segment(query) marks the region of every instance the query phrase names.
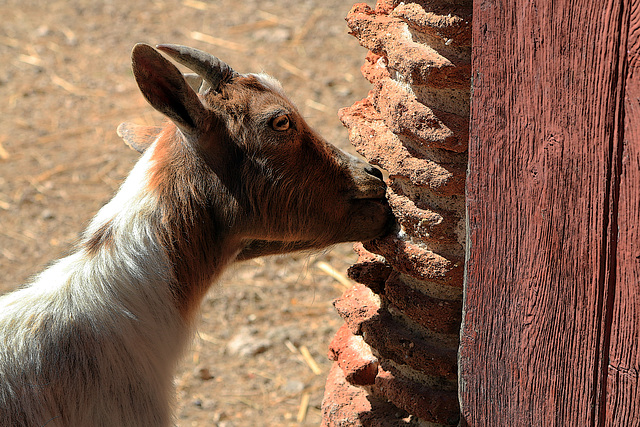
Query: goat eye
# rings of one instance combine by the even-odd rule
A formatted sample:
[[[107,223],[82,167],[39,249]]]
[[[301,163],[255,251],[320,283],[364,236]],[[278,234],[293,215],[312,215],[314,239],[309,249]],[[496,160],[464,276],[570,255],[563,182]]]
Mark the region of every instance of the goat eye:
[[[288,129],[289,129],[290,125],[289,117],[286,115],[282,115],[274,118],[271,122],[271,126],[274,130],[279,131],[284,131]]]

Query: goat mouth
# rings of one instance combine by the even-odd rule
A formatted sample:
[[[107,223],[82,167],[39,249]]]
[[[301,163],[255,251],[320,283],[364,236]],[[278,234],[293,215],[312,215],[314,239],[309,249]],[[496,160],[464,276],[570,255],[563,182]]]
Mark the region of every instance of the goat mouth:
[[[364,223],[368,224],[368,231],[364,234],[368,234],[366,237],[362,236],[355,240],[367,241],[381,238],[389,234],[396,227],[397,221],[389,204],[388,200],[384,197],[374,197],[370,198],[362,198],[354,200],[358,214]]]
[[[377,197],[355,198],[351,201],[356,205],[358,210],[363,211],[371,210],[372,214],[376,212],[380,215],[383,211],[388,221],[395,219],[388,201],[386,197],[382,196],[383,197]]]

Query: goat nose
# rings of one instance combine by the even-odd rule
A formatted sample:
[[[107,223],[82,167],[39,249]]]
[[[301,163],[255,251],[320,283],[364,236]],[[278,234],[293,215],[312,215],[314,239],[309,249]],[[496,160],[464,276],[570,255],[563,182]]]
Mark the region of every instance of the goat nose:
[[[369,165],[367,166],[366,166],[364,170],[369,174],[383,181],[384,181],[383,175],[381,171],[377,168],[373,166]]]

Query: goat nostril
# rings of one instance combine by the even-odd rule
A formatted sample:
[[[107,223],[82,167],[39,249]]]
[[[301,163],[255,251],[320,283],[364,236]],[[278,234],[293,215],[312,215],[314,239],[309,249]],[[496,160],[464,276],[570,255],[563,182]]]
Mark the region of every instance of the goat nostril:
[[[365,171],[369,174],[376,177],[377,178],[384,181],[383,175],[381,171],[375,167],[371,166],[367,166],[366,168],[365,166]]]

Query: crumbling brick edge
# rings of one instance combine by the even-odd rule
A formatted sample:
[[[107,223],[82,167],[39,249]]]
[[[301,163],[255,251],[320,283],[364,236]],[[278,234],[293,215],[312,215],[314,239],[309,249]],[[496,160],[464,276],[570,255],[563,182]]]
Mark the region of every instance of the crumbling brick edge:
[[[354,245],[359,259],[349,270],[349,276],[357,283],[333,303],[345,322],[330,345],[329,354],[334,364],[327,380],[322,408],[324,426],[456,425],[459,421],[457,386],[457,353],[461,315],[465,236],[464,190],[467,158],[470,90],[471,22],[472,2],[451,4],[445,1],[413,1],[379,0],[374,10],[365,4],[356,4],[346,17],[352,33],[369,52],[362,68],[363,75],[372,83],[372,89],[366,98],[339,112],[340,119],[349,130],[350,141],[368,161],[383,168],[388,174],[388,199],[399,225],[396,232],[380,240]]]

